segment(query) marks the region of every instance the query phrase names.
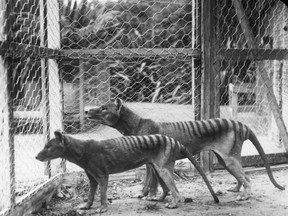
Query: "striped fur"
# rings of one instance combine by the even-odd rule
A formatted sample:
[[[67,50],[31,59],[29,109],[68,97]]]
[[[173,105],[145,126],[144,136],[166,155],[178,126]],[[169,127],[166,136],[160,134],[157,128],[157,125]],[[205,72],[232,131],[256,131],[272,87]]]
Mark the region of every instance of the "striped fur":
[[[184,146],[172,138],[166,136],[160,135],[134,136],[130,136],[98,141],[92,140],[83,140],[75,139],[60,132],[56,130],[55,138],[51,139],[45,146],[43,150],[39,152],[35,159],[42,161],[51,160],[57,158],[63,158],[79,166],[84,169],[90,181],[90,192],[88,198],[88,203],[81,209],[88,209],[92,206],[96,189],[98,184],[100,185],[101,199],[101,205],[98,212],[103,212],[107,211],[107,187],[109,174],[121,172],[141,166],[148,163],[152,165],[153,169],[160,180],[160,183],[163,189],[163,194],[160,200],[164,199],[170,190],[173,197],[172,201],[166,206],[169,208],[176,208],[177,204],[180,200],[180,196],[173,179],[173,168],[175,163],[176,157],[188,157],[198,170],[202,176],[214,198],[215,202],[219,201],[207,178],[193,157],[189,153]]]
[[[250,140],[257,150],[263,161],[269,177],[272,183],[279,189],[284,190],[284,188],[277,183],[274,178],[266,156],[262,147],[253,131],[246,125],[240,122],[227,119],[212,119],[201,121],[171,122],[156,122],[150,119],[143,119],[123,104],[121,100],[118,99],[114,102],[109,102],[99,108],[89,110],[87,114],[90,119],[93,119],[101,123],[112,127],[116,129],[124,135],[136,135],[161,134],[172,137],[177,140],[186,147],[189,151],[193,155],[206,150],[213,151],[216,155],[220,164],[222,164],[236,179],[238,183],[236,187],[229,190],[238,193],[242,185],[244,186],[244,193],[236,198],[240,200],[249,199],[251,192],[251,183],[249,178],[245,173],[241,164],[241,153],[243,142],[246,140]],[[148,176],[147,181],[144,185],[142,196],[146,196],[148,192],[154,194],[157,187],[157,180],[152,176]]]

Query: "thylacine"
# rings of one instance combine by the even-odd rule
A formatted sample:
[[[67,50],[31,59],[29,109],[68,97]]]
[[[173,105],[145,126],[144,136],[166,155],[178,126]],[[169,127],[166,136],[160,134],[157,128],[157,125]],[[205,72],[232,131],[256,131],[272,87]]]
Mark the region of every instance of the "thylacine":
[[[119,98],[114,102],[110,102],[94,109],[90,109],[87,113],[88,117],[101,123],[112,127],[116,129],[124,135],[137,135],[160,134],[166,135],[178,140],[181,144],[185,145],[192,155],[196,154],[202,151],[209,150],[213,151],[216,155],[220,164],[224,166],[237,180],[237,185],[228,191],[238,192],[243,184],[244,190],[242,194],[237,197],[237,200],[247,200],[251,195],[251,183],[249,178],[245,173],[241,164],[241,150],[244,141],[248,139],[253,143],[263,160],[269,177],[272,183],[279,189],[284,190],[285,188],[279,185],[274,178],[265,153],[253,131],[246,125],[240,122],[227,119],[212,119],[200,121],[172,122],[156,122],[150,119],[146,119],[142,118],[126,106],[123,103]],[[149,191],[152,196],[156,193],[157,187],[157,178],[153,176],[153,172],[147,166],[147,175],[142,192],[142,196],[147,196]]]
[[[90,183],[90,190],[87,204],[81,209],[89,209],[92,205],[94,200],[94,196],[99,183],[100,189],[101,205],[96,211],[103,212],[107,211],[107,189],[109,174],[117,173],[132,169],[148,163],[152,166],[163,189],[163,194],[160,200],[164,200],[170,190],[173,198],[171,202],[165,205],[168,208],[176,208],[180,199],[180,195],[175,185],[173,178],[173,170],[176,158],[182,157],[186,157],[190,160],[200,173],[204,179],[216,203],[220,202],[219,201],[208,180],[201,168],[186,148],[177,141],[172,138],[162,135],[130,136],[104,140],[99,141],[93,140],[79,140],[63,134],[59,131],[55,131],[55,138],[51,139],[45,146],[43,150],[38,153],[35,159],[42,161],[46,161],[58,158],[63,158],[79,166],[84,169]]]

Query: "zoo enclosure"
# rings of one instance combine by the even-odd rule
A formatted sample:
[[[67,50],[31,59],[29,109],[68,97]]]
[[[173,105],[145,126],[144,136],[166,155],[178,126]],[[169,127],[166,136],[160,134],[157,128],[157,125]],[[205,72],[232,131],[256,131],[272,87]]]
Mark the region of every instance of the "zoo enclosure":
[[[1,154],[1,168],[0,201],[0,211],[17,209],[24,200],[17,200],[24,193],[26,198],[43,197],[43,193],[35,196],[35,191],[43,180],[50,179],[47,184],[54,186],[62,177],[56,173],[61,173],[65,166],[58,161],[44,167],[34,159],[35,155],[42,147],[56,129],[62,129],[79,137],[89,137],[104,138],[108,135],[84,117],[85,110],[116,98],[121,98],[141,115],[163,121],[189,120],[222,117],[240,120],[252,127],[264,142],[264,148],[272,162],[279,163],[288,162],[283,156],[287,147],[285,140],[287,131],[282,119],[287,119],[287,86],[285,70],[287,58],[285,28],[287,21],[287,7],[280,1],[203,1],[199,2],[195,1],[122,1],[106,3],[91,1],[59,1],[31,0],[20,1],[8,0],[1,4],[1,22],[4,27],[1,32],[1,92],[1,144],[4,148]],[[259,164],[258,156],[251,149],[245,149],[249,154],[242,158],[245,165]],[[201,156],[201,161],[205,169],[217,168],[217,164],[209,153]]]
[[[42,205],[44,199],[48,199],[62,179],[62,171],[65,167],[60,160],[44,163],[37,162],[34,157],[43,147],[55,130],[63,128],[61,89],[61,82],[56,58],[59,58],[60,41],[59,11],[58,2],[53,0],[45,1],[40,0],[24,1],[7,0],[0,3],[0,68],[0,143],[1,147],[0,166],[1,170],[0,181],[0,215],[23,215],[34,210]]]

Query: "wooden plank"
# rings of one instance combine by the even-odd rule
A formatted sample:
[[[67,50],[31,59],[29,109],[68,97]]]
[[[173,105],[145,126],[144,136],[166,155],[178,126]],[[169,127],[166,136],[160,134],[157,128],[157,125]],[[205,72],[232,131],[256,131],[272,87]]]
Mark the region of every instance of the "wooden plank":
[[[200,58],[201,53],[199,49],[179,48],[171,50],[167,49],[109,49],[92,49],[82,50],[78,49],[72,50],[58,50],[42,47],[31,45],[24,44],[20,44],[13,42],[4,41],[0,41],[0,54],[2,55],[6,54],[15,57],[27,56],[35,58],[42,58],[46,57],[52,59],[56,59],[68,57],[69,58],[85,58],[97,55],[97,58],[103,58],[108,56],[119,57],[135,56],[142,57],[140,56],[155,57],[160,56],[167,57],[171,57],[176,56],[188,58]],[[219,59],[240,60],[288,60],[288,49],[219,49],[218,56]]]
[[[31,215],[35,212],[36,212],[41,208],[43,204],[49,202],[51,199],[53,194],[61,184],[63,180],[63,174],[59,174],[48,180],[41,185],[40,185],[32,191],[26,195],[20,200],[19,200],[14,208],[7,209],[0,212],[0,216],[6,216],[25,215]]]
[[[47,47],[43,47],[27,44],[21,44],[13,42],[4,41],[0,41],[0,55],[8,55],[14,58],[21,57],[25,57],[40,58],[44,58],[59,59],[61,55],[62,55],[60,50],[45,48]]]
[[[243,167],[256,166],[260,166],[264,165],[264,163],[260,155],[255,155],[251,156],[245,156],[241,157],[241,163]],[[266,154],[266,156],[270,165],[272,165],[286,163],[288,162],[288,159],[286,153],[278,153],[276,154]],[[214,163],[213,166],[214,169],[223,169],[224,167],[218,163]]]
[[[48,69],[48,81],[49,79],[48,85],[49,93],[48,91],[49,107],[49,138],[54,136],[54,131],[59,130],[64,130],[63,115],[62,95],[61,91],[62,87],[60,76],[59,74],[58,60],[49,58],[47,63]],[[57,0],[43,0],[46,2],[47,12],[47,45],[48,49],[54,50],[58,50],[61,48],[60,39],[60,24],[59,5]],[[52,175],[53,175],[66,169],[62,159],[52,160]],[[59,171],[59,164],[61,168]]]
[[[1,168],[0,199],[0,209],[14,207],[15,203],[15,166],[14,143],[14,138],[11,127],[13,118],[13,113],[12,100],[10,100],[11,85],[9,83],[8,75],[9,71],[8,68],[9,62],[4,56],[0,55],[0,119],[0,144],[1,148],[0,163]],[[7,6],[5,1],[0,1],[0,41],[4,41],[7,35],[4,28],[5,22],[5,14]]]
[[[84,111],[85,105],[84,88],[84,77],[85,71],[84,66],[84,62],[83,60],[79,60],[79,105],[80,123],[80,130],[83,131],[84,131],[85,119],[85,109]]]
[[[193,63],[195,72],[194,77],[191,78],[194,79],[194,97],[192,97],[194,102],[194,108],[195,120],[201,120],[201,78],[202,74],[201,67],[201,59],[199,58],[193,58]],[[194,48],[202,47],[201,46],[201,36],[200,38],[201,32],[201,15],[200,17],[201,11],[201,1],[199,0],[195,0],[194,5],[195,3],[194,15],[195,13],[195,35],[196,39],[195,40],[195,44]]]
[[[191,2],[192,10],[192,23],[191,27],[192,33],[191,40],[192,48],[197,47],[198,38],[196,37],[197,33],[197,27],[199,23],[197,15],[199,15],[199,10],[197,9],[197,5],[198,1],[193,1]],[[195,116],[196,108],[195,103],[196,99],[195,94],[196,90],[195,85],[196,71],[200,69],[197,68],[197,63],[194,58],[192,59],[191,60],[191,86],[192,92],[191,90],[192,101],[192,105],[193,109],[190,111],[193,113],[194,119],[195,121]],[[198,35],[200,35],[199,33]],[[200,42],[199,43],[200,45]]]
[[[215,118],[216,108],[215,110],[216,104],[216,98],[215,73],[216,75],[215,69],[213,66],[215,59],[215,20],[214,15],[215,1],[211,1],[201,0],[201,21],[202,25],[201,38],[202,39],[201,43],[202,57],[201,55],[202,65],[202,75],[201,90],[202,88],[201,95],[201,118],[204,119]],[[200,160],[202,163],[204,172],[211,172],[211,152],[204,152],[199,155],[201,156]]]
[[[116,58],[123,57],[141,57],[154,58],[158,57],[167,58],[175,58],[175,56],[188,60],[192,58],[200,58],[201,53],[199,49],[185,48],[162,48],[150,49],[146,48],[132,49],[125,48],[121,49],[87,49],[79,50],[81,49],[60,50],[37,46],[33,45],[21,44],[13,42],[4,41],[0,41],[0,55],[9,55],[15,58],[19,57],[23,57],[44,58],[46,57],[50,59],[71,58],[79,59],[80,58],[88,58],[97,56],[98,59],[110,57]]]
[[[288,50],[286,49],[259,49],[255,48],[257,49],[219,49],[219,52],[217,52],[218,56],[219,59],[234,60],[248,60],[246,59],[255,60],[288,60]]]
[[[129,48],[117,49],[110,48],[108,49],[84,49],[80,50],[78,49],[62,50],[62,54],[67,57],[71,58],[75,58],[79,59],[80,58],[95,57],[99,58],[116,57],[124,57],[122,56],[129,57],[173,57],[178,56],[184,58],[189,58],[193,57],[196,58],[200,58],[200,50],[196,49],[188,48],[156,48],[151,48],[127,49]]]
[[[48,112],[49,114],[48,106],[49,108],[48,93],[48,78],[47,63],[46,59],[42,58],[41,59],[40,61],[41,65],[41,92],[42,96],[41,101],[41,105],[43,128],[43,144],[47,142],[49,138],[48,131],[49,127]],[[47,33],[45,28],[45,24],[46,10],[44,10],[44,0],[39,0],[39,8],[40,14],[39,18],[40,28],[39,32],[40,40],[40,45],[41,47],[45,47],[45,42],[47,39]],[[44,173],[49,176],[51,175],[51,170],[50,161],[44,163]]]
[[[285,123],[284,122],[275,96],[273,90],[273,86],[272,82],[268,76],[266,69],[265,71],[264,63],[262,63],[258,62],[257,64],[261,81],[264,85],[264,89],[267,95],[268,101],[270,101],[269,105],[276,122],[277,125],[280,132],[280,135],[283,141],[284,146],[286,151],[288,152],[288,135]],[[249,21],[244,12],[243,6],[239,0],[233,0],[232,2],[234,7],[236,11],[237,16],[241,26],[244,34],[247,39],[247,43],[251,48],[256,49],[258,48],[258,44],[253,36],[251,27],[249,25]]]

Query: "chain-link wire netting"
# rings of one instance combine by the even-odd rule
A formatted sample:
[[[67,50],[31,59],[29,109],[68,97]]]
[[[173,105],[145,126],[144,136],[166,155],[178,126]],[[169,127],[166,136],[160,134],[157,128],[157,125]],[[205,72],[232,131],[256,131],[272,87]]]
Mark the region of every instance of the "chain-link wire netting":
[[[79,137],[107,138],[120,135],[115,130],[111,132],[107,127],[103,127],[87,119],[84,112],[93,107],[97,107],[109,101],[119,98],[125,101],[126,105],[142,117],[151,118],[157,121],[175,121],[192,120],[198,117],[200,112],[200,87],[201,79],[199,53],[195,50],[200,48],[199,33],[199,7],[196,2],[187,0],[175,1],[160,0],[156,1],[145,0],[137,1],[133,0],[125,1],[76,1],[68,0],[61,3],[61,44],[63,52],[67,56],[61,62],[61,72],[63,76],[64,104],[64,130]]]
[[[57,42],[57,36],[51,36],[51,34],[57,35],[57,31],[51,32],[51,25],[58,26],[58,44],[60,44],[60,32],[58,6],[57,1],[27,0],[7,0],[1,3],[1,32],[1,62],[1,69],[0,84],[1,88],[0,99],[0,120],[1,124],[0,129],[0,142],[3,149],[0,154],[1,161],[0,202],[0,211],[14,205],[22,197],[33,190],[41,183],[49,178],[59,172],[59,162],[52,165],[39,162],[34,158],[37,154],[44,146],[53,130],[62,128],[62,122],[61,89],[58,73],[58,68],[53,65],[53,60],[48,59],[48,51],[43,48],[55,48],[55,39]],[[51,16],[53,10],[55,14]],[[54,51],[50,50],[50,54]]]
[[[220,52],[217,54],[225,56],[219,60],[219,74],[221,82],[219,87],[220,103],[220,117],[232,118],[240,121],[251,127],[256,133],[266,153],[271,154],[285,152],[285,149],[279,135],[279,125],[277,125],[274,117],[275,111],[279,110],[285,122],[288,113],[287,104],[288,95],[287,94],[288,87],[286,82],[287,78],[286,70],[287,66],[287,61],[278,56],[277,49],[287,49],[288,33],[287,35],[288,7],[281,1],[256,1],[227,0],[223,1],[217,1],[217,30],[216,37]],[[250,144],[243,147],[242,155],[254,155],[258,152]],[[260,49],[253,55],[245,53],[246,49]],[[278,104],[273,102],[269,96],[269,92],[274,94],[277,100]],[[258,56],[260,60],[255,60]],[[266,60],[261,60],[264,56]],[[262,54],[258,54],[262,50]]]

